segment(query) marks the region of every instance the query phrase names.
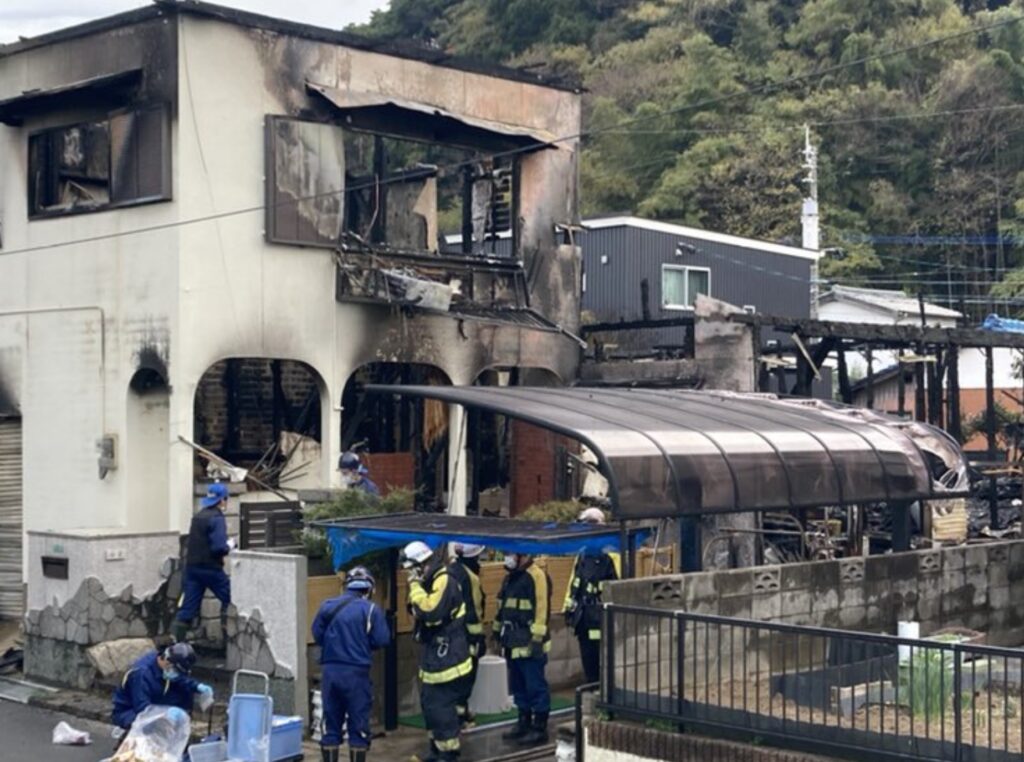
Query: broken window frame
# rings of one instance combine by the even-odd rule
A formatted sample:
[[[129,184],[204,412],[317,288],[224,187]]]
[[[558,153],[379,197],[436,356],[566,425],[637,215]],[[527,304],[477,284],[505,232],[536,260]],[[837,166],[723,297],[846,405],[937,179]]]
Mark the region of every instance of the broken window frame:
[[[172,200],[170,104],[159,102],[131,106],[110,111],[97,118],[61,124],[30,132],[27,141],[27,208],[29,221],[118,209],[164,201]],[[66,207],[56,205],[42,206],[36,203],[40,195],[39,173],[49,175],[43,182],[48,183],[47,193],[59,193],[61,180],[56,177],[56,159],[52,140],[63,132],[91,125],[103,125],[106,136],[107,200],[93,204],[78,204]],[[140,115],[156,113],[156,126],[159,132],[155,149],[146,149],[139,144],[139,128],[125,131],[120,156],[130,149],[137,154],[130,166],[135,168],[136,192],[120,197],[119,180],[127,171],[117,169],[116,128],[118,120],[130,118],[139,119]],[[149,192],[138,191],[139,170],[143,156],[150,159],[148,150],[153,150],[159,161],[156,188]],[[43,147],[45,166],[39,167],[35,145],[46,139],[49,144]]]
[[[700,293],[711,296],[711,269],[707,267],[687,265],[663,264],[661,271],[661,308],[665,310],[688,311],[693,311],[696,296]],[[667,301],[666,276],[669,272],[682,274],[683,279],[684,303],[681,304]],[[691,284],[690,274],[694,272],[704,273],[707,277],[707,284],[705,292],[690,293]]]
[[[382,222],[386,215],[387,200],[385,194],[378,218],[369,231],[353,229],[353,211],[356,201],[351,192],[363,188],[363,183],[380,173],[391,183],[421,179],[434,173],[440,190],[441,178],[435,169],[412,167],[390,168],[378,165],[377,148],[374,152],[374,174],[369,178],[358,176],[348,164],[344,168],[346,183],[355,179],[356,184],[353,188],[345,187],[340,236],[337,241],[303,239],[283,235],[274,216],[276,179],[276,124],[282,121],[316,124],[335,128],[345,136],[354,135],[372,138],[380,144],[385,140],[446,148],[467,152],[471,150],[460,144],[438,143],[412,137],[399,131],[374,130],[331,119],[294,117],[289,115],[267,114],[265,120],[265,237],[268,243],[280,245],[335,249],[340,247],[343,239],[354,238],[369,250],[379,247],[412,253],[429,253],[435,256],[445,256],[444,234],[438,229],[437,241],[428,241],[424,249],[390,246]],[[521,164],[518,156],[513,156],[498,169],[507,173],[511,198],[507,206],[507,223],[496,230],[493,209],[489,209],[483,237],[474,252],[472,236],[473,223],[471,206],[473,184],[491,177],[494,170],[482,173],[481,165],[487,160],[483,157],[462,161],[458,172],[461,179],[461,212],[463,237],[462,252],[475,257],[503,257],[497,251],[485,251],[487,242],[496,241],[508,235],[512,237],[511,255],[503,258],[515,259],[518,248],[520,220],[519,213]],[[440,191],[434,215],[439,218],[442,212]]]

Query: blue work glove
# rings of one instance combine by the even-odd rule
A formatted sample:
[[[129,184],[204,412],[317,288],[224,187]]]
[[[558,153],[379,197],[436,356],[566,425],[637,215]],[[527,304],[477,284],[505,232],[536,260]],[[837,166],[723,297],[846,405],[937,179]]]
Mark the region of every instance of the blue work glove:
[[[178,707],[169,707],[167,711],[167,718],[175,724],[180,724],[188,720],[188,715],[184,710]]]
[[[210,685],[203,683],[199,683],[196,688],[196,692],[201,694],[213,696],[213,689]]]

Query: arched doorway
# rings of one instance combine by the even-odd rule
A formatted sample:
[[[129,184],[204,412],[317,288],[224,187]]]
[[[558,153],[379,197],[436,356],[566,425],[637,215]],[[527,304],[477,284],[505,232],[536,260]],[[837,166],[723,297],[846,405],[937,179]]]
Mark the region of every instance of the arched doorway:
[[[348,379],[342,395],[342,451],[355,450],[368,467],[372,479],[386,492],[393,487],[408,487],[416,490],[416,506],[418,510],[445,511],[450,490],[448,452],[449,430],[448,406],[435,400],[423,400],[366,393],[367,385],[451,385],[449,377],[438,368],[426,364],[378,362],[360,366]]]
[[[294,490],[302,488],[324,486],[321,447],[322,425],[322,401],[325,394],[325,385],[316,370],[303,362],[281,358],[227,358],[209,367],[199,381],[194,400],[194,441],[237,467],[245,468],[262,483],[274,488]],[[205,468],[205,462],[196,461],[199,468]]]

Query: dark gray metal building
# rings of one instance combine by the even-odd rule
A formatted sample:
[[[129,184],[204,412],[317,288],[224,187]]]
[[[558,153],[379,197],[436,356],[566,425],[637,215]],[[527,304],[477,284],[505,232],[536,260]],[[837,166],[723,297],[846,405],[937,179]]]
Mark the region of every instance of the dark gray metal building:
[[[629,216],[588,219],[580,236],[584,259],[583,310],[588,321],[612,322],[679,317],[691,313],[696,295],[700,292],[756,313],[801,317],[810,317],[812,280],[816,269],[817,253],[806,249]],[[648,344],[671,345],[682,340],[682,329],[662,329],[646,332]]]
[[[630,216],[617,216],[584,220],[585,230],[575,238],[583,250],[582,306],[585,322],[613,323],[672,318],[691,314],[697,293],[703,293],[752,312],[805,318],[811,315],[812,285],[818,254],[807,249]],[[686,328],[659,328],[621,334],[622,349],[683,346]],[[482,243],[483,248],[497,256],[508,256],[512,246],[507,236]],[[455,248],[461,242],[460,236],[449,236],[446,245]]]

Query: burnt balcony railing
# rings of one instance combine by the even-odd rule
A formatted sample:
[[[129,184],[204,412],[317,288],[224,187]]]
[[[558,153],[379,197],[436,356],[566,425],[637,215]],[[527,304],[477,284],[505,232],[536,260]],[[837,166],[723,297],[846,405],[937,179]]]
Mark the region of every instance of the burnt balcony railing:
[[[466,308],[488,308],[527,309],[529,304],[524,270],[521,263],[514,260],[424,252],[375,249],[340,251],[337,256],[337,300],[345,301],[383,303],[444,312]]]

